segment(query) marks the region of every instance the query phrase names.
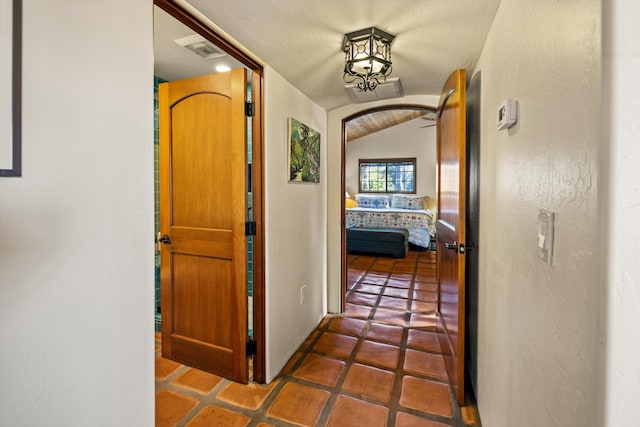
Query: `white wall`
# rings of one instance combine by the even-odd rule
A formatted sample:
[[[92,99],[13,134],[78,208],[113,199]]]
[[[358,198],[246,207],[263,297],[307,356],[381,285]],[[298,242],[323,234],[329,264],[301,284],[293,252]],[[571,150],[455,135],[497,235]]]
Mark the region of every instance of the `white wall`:
[[[345,155],[345,185],[347,190],[352,196],[358,192],[358,159],[399,158],[416,158],[416,195],[429,195],[433,199],[436,195],[436,132],[434,126],[425,128],[427,121],[417,118],[349,142],[346,146]]]
[[[483,426],[553,426],[602,425],[603,377],[602,352],[602,328],[603,288],[601,277],[603,230],[599,229],[603,204],[599,202],[600,144],[600,1],[529,2],[502,0],[477,67],[482,73],[482,90],[480,180],[480,247],[477,401]],[[556,212],[553,267],[536,257],[538,211],[541,207]],[[517,125],[508,131],[496,131],[495,112],[500,102],[507,98],[518,99],[520,117]]]
[[[640,74],[640,28],[637,23],[640,16],[640,1],[617,0],[603,3],[603,50],[605,94],[603,117],[609,127],[605,129],[605,149],[610,149],[610,180],[604,194],[610,194],[608,204],[611,208],[609,216],[609,250],[607,278],[609,285],[608,291],[607,342],[607,392],[606,425],[611,427],[638,425],[637,405],[640,392],[640,335],[637,328],[640,323],[640,222],[640,170],[637,163],[640,158],[640,128],[640,82],[634,77]]]
[[[327,130],[328,137],[327,148],[327,262],[327,307],[329,312],[336,313],[340,311],[341,290],[340,286],[341,276],[341,200],[345,197],[341,190],[342,122],[343,119],[361,111],[381,106],[411,104],[437,107],[439,96],[429,95],[414,95],[360,104],[352,104],[329,111]]]
[[[326,314],[326,202],[325,193],[328,179],[327,172],[327,118],[326,111],[314,103],[272,69],[265,66],[265,195],[266,285],[267,381],[271,381],[278,373],[298,347]],[[287,120],[290,116],[321,132],[321,170],[320,183],[288,182]],[[306,302],[300,305],[300,288],[306,284]]]
[[[23,178],[0,178],[0,426],[62,426],[95,425],[147,426],[154,425],[153,250],[153,84],[152,9],[149,1],[24,0],[23,95]]]

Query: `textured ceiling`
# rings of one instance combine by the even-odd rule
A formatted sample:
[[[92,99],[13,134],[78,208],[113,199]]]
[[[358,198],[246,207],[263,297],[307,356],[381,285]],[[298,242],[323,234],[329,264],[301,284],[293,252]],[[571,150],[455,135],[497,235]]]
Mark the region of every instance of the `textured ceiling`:
[[[232,68],[240,68],[244,65],[228,55],[219,58],[205,59],[177,44],[174,40],[189,36],[196,35],[196,33],[155,5],[154,10],[154,75],[168,81],[176,80],[215,72],[215,65],[226,65]]]
[[[499,4],[500,0],[250,0],[236,1],[178,0],[182,4],[186,3],[200,12],[226,33],[275,70],[314,101],[328,110],[352,103],[345,92],[342,77],[344,61],[341,45],[345,33],[374,26],[396,35],[392,48],[393,76],[401,79],[405,95],[422,94],[439,94],[447,77],[454,69],[465,68],[470,72],[475,66]]]

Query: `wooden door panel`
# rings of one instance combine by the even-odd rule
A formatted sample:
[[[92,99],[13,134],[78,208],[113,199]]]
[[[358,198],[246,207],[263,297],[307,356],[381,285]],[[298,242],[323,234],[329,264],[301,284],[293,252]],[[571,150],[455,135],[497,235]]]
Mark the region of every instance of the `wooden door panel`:
[[[244,113],[246,93],[246,74],[244,70],[235,70],[229,73],[208,75],[162,84],[159,88],[161,232],[169,236],[171,243],[163,246],[161,256],[162,352],[164,357],[240,382],[247,382],[248,372],[246,353],[247,325],[247,270],[245,225],[247,208],[246,189],[246,119]]]
[[[230,130],[228,126],[200,126],[197,121],[202,117],[212,117],[229,122],[231,117],[230,98],[217,93],[199,93],[182,100],[172,108],[171,112],[173,177],[172,212],[173,226],[182,226],[215,229],[232,229],[231,196],[231,169]],[[216,181],[208,181],[215,173]]]
[[[466,189],[466,143],[465,104],[466,74],[464,70],[458,70],[450,76],[443,89],[439,105],[440,115],[437,126],[438,168],[438,210],[436,226],[438,282],[438,330],[448,375],[459,405],[464,402],[465,362],[465,259]]]
[[[227,326],[234,313],[233,306],[218,307],[214,310],[207,304],[213,300],[231,301],[230,289],[224,285],[231,280],[233,273],[231,260],[226,260],[200,256],[193,256],[174,252],[172,259],[173,281],[173,335],[191,338],[212,345],[231,350],[232,346],[231,331]]]
[[[449,143],[440,144],[440,193],[439,205],[440,213],[437,219],[454,230],[458,229],[458,224],[460,212],[460,187],[461,171],[458,159],[459,155],[459,148],[457,144]],[[459,95],[455,92],[448,97],[446,104],[439,107],[443,108],[439,124],[440,140],[450,142],[455,141],[459,136],[460,119],[457,114],[459,107]]]

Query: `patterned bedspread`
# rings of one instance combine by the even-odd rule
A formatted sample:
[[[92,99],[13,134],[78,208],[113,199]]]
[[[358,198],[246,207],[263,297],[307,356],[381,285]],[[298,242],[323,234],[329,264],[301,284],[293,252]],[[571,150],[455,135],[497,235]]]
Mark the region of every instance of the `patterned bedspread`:
[[[413,210],[389,208],[384,209],[355,207],[355,208],[346,209],[345,215],[346,227],[363,227],[382,228],[391,227],[408,229],[410,234],[409,238],[409,242],[424,247],[429,247],[430,237],[435,236],[434,216],[430,210]]]

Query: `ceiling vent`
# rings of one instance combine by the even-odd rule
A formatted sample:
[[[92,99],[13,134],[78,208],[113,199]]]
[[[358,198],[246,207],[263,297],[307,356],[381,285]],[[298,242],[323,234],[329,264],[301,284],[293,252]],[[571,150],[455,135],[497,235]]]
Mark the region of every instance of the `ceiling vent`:
[[[205,59],[209,59],[221,57],[227,54],[221,50],[209,41],[198,35],[190,36],[174,40],[179,45],[191,51]]]
[[[401,97],[403,96],[403,92],[400,80],[399,78],[388,78],[385,83],[378,84],[374,90],[364,91],[359,90],[356,84],[345,85],[345,89],[351,100],[356,103],[368,102],[377,100]]]

